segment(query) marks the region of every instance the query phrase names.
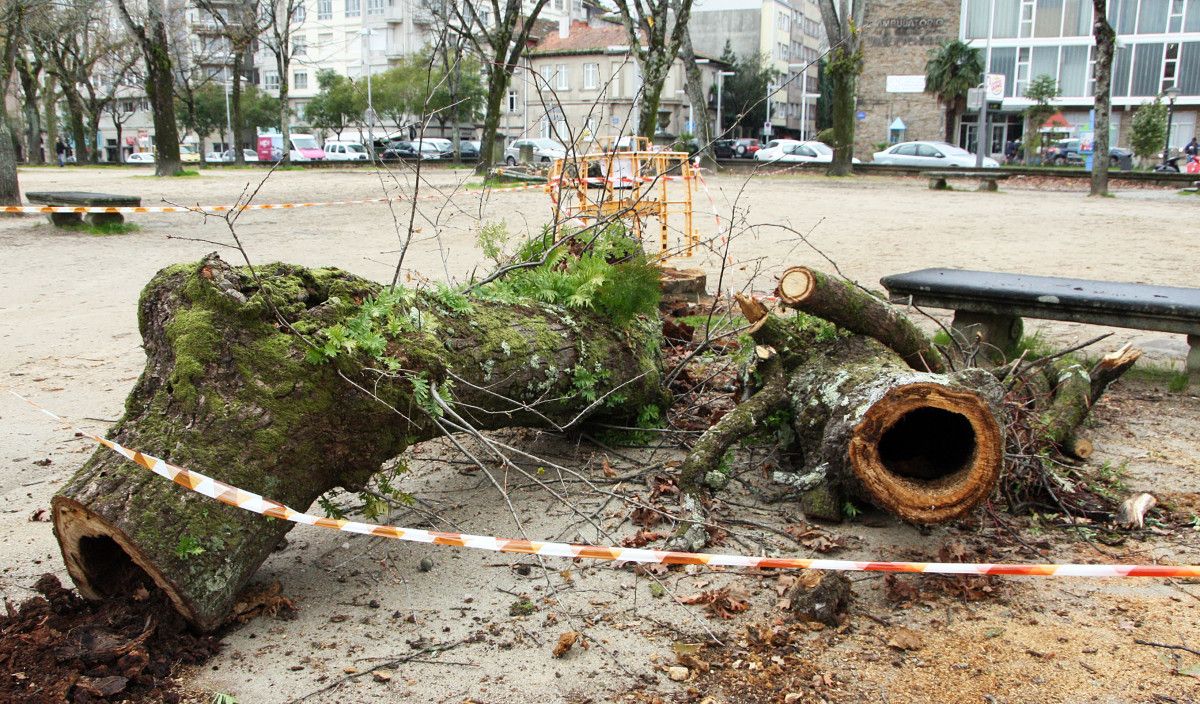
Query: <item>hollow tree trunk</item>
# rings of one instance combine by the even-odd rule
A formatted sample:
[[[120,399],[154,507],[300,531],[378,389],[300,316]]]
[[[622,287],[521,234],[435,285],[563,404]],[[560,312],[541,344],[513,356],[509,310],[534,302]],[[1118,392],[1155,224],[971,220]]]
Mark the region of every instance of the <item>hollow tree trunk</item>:
[[[661,402],[658,327],[635,323],[622,329],[597,315],[539,304],[519,305],[474,300],[469,311],[451,311],[434,296],[418,294],[398,312],[421,325],[387,337],[387,352],[406,372],[388,375],[367,370],[367,360],[339,360],[323,365],[306,361],[307,344],[291,329],[311,337],[360,313],[355,303],[380,293],[380,286],[335,269],[308,269],[279,263],[258,268],[259,280],[211,255],[202,262],[165,268],[144,290],[139,305],[139,323],[148,359],[143,373],[127,400],[125,414],[108,435],[122,444],[302,510],[332,487],[361,488],[382,464],[411,445],[441,434],[419,385],[434,389],[478,429],[563,425],[585,415],[634,415],[645,405]],[[117,593],[144,570],[189,621],[204,630],[220,626],[239,591],[293,525],[218,503],[163,480],[106,449],[98,449],[52,500],[55,531],[68,569],[83,596],[98,598]],[[620,394],[620,403],[587,402],[577,390],[574,371],[601,365],[610,372],[591,389],[600,398]],[[348,379],[372,390],[383,403],[354,387]]]
[[[843,338],[811,358],[794,374],[789,385],[794,414],[793,426],[805,459],[805,472],[792,483],[805,490],[804,509],[816,517],[840,518],[842,496],[867,500],[907,521],[924,524],[942,523],[962,515],[985,499],[995,486],[1004,460],[1002,386],[989,372],[974,368],[947,375],[913,371],[894,353],[866,337]]]

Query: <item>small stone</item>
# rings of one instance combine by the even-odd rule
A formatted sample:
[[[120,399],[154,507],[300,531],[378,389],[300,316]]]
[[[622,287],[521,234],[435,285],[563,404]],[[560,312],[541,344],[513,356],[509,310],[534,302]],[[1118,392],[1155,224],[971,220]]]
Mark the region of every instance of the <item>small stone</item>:
[[[688,667],[678,666],[672,666],[668,668],[668,676],[672,681],[681,682],[687,680],[690,674]]]
[[[785,704],[792,704],[801,700],[803,695],[797,692],[792,692],[785,695],[784,700]]]
[[[420,562],[418,566],[419,571],[423,572],[427,572],[431,571],[434,565],[433,560],[428,557],[424,557]]]
[[[385,670],[378,670],[372,673],[374,681],[383,683],[392,680],[392,672]]]

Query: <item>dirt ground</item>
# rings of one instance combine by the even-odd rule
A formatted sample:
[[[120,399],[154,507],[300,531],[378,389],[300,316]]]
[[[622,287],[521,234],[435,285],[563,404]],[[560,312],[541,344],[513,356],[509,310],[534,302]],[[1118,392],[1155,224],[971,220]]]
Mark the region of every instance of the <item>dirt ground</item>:
[[[300,609],[294,621],[261,618],[228,631],[222,653],[200,668],[180,668],[181,686],[197,702],[225,692],[246,703],[409,701],[432,702],[665,701],[996,702],[1200,702],[1200,656],[1165,644],[1200,650],[1200,584],[1166,580],[1006,579],[964,595],[911,579],[889,584],[880,575],[854,575],[855,600],[843,625],[761,642],[754,629],[779,625],[778,575],[684,570],[653,577],[613,565],[564,562],[383,541],[300,527],[260,570],[261,580],[279,580]],[[941,266],[1189,286],[1200,264],[1194,200],[1167,190],[1135,189],[1101,200],[1014,179],[999,194],[929,191],[921,179],[871,177],[834,181],[815,176],[709,177],[697,197],[697,226],[708,247],[689,264],[704,267],[721,290],[771,290],[773,275],[792,265],[831,266],[870,286],[885,274]],[[137,294],[158,268],[197,259],[229,240],[224,221],[194,215],[133,215],[141,231],[104,237],[57,231],[41,217],[0,219],[0,383],[101,432],[116,418],[144,362],[136,325]],[[1174,508],[1157,528],[1105,541],[1096,527],[1066,530],[1034,522],[1013,542],[984,517],[946,528],[919,530],[873,514],[827,529],[846,545],[831,558],[932,559],[943,545],[984,552],[988,560],[1200,563],[1200,527],[1178,527],[1200,512],[1200,394],[1168,391],[1169,369],[1179,369],[1187,348],[1181,335],[1116,330],[1100,352],[1128,341],[1145,350],[1151,372],[1118,383],[1100,403],[1088,432],[1098,449],[1090,464],[1127,469],[1129,489],[1148,489]],[[603,543],[633,534],[627,505],[558,476],[562,493],[573,498],[574,511],[517,476],[507,477],[519,523],[489,482],[435,441],[415,448],[404,488],[422,501],[387,521],[485,534]],[[49,524],[37,512],[94,448],[7,395],[0,399],[0,593],[12,601],[27,599],[40,575],[49,570],[68,583]],[[247,212],[237,226],[250,258],[342,267],[377,280],[391,280],[409,209],[378,204]],[[469,171],[431,171],[414,223],[419,231],[403,262],[405,278],[460,279],[486,265],[474,240],[481,221],[504,221],[514,235],[536,230],[550,217],[548,198],[539,191],[491,193],[457,187]],[[189,178],[156,179],[141,169],[22,169],[25,190],[95,190],[142,195],[146,204],[228,204],[262,173],[231,169]],[[413,193],[414,180],[361,170],[280,172],[263,185],[255,202],[272,203],[378,197],[386,192]],[[675,452],[602,448],[584,439],[513,430],[513,440],[599,477],[603,456],[620,474],[679,457]],[[804,524],[797,508],[759,501],[766,481],[747,465],[723,515],[783,529]],[[769,530],[732,524],[724,550],[812,556],[813,550]],[[726,620],[672,599],[727,586],[746,591],[747,609]],[[1105,328],[1029,320],[1026,327],[1059,347],[1081,342]],[[550,651],[567,630],[582,633],[582,642],[560,659]],[[674,682],[665,670],[680,658],[689,664],[688,681]],[[613,492],[649,493],[640,479],[609,486]],[[717,222],[735,234],[724,253]]]

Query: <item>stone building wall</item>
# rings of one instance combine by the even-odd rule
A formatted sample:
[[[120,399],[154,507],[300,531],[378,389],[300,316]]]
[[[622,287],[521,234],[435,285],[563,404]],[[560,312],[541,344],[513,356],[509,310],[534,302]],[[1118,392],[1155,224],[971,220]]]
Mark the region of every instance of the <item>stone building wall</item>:
[[[923,76],[930,51],[945,41],[959,37],[960,0],[874,0],[867,6],[863,31],[864,70],[858,85],[858,114],[866,113],[864,119],[857,122],[855,155],[864,161],[869,161],[876,144],[888,140],[888,126],[899,116],[907,126],[905,140],[929,139],[940,140],[944,138],[944,112],[933,97],[923,92],[887,92],[888,76]],[[905,83],[904,79],[894,79],[894,83]]]

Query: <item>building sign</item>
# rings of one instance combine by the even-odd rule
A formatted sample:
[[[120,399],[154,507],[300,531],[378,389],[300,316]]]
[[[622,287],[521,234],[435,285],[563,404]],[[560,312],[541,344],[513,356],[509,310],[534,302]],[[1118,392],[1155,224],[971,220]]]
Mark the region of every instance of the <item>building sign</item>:
[[[890,75],[886,76],[886,93],[923,93],[925,90],[925,77],[922,73],[918,75]]]
[[[987,74],[985,84],[987,101],[992,102],[998,102],[1003,100],[1005,92],[1006,82],[1006,76],[1003,74]]]
[[[891,17],[875,20],[869,24],[875,30],[866,39],[866,44],[874,46],[935,46],[957,34],[957,27],[950,27],[945,17],[909,16],[907,17]]]

